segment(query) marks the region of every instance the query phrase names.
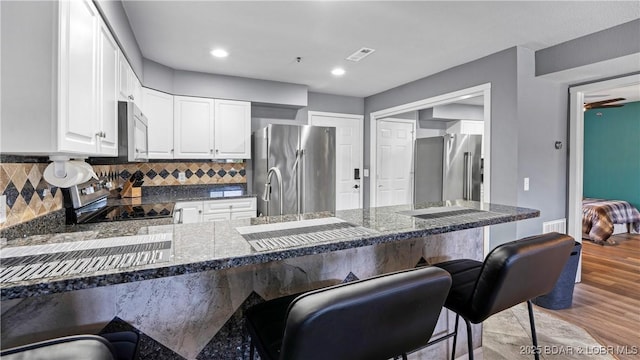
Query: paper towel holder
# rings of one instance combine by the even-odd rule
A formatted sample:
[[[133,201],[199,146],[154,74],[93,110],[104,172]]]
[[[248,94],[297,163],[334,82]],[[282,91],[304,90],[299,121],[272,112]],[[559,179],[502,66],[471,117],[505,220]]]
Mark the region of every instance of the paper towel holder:
[[[64,178],[67,174],[66,165],[70,158],[69,156],[53,155],[48,158],[54,163],[54,173],[55,177],[60,178]]]

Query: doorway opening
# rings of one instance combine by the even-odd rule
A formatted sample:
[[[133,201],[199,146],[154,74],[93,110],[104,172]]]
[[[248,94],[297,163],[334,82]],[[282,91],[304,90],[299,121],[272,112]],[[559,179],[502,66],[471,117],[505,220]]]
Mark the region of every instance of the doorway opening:
[[[582,206],[584,193],[585,139],[585,103],[598,101],[597,95],[604,95],[628,88],[636,89],[634,93],[640,93],[640,75],[633,75],[574,87],[570,87],[570,129],[569,140],[572,148],[569,154],[569,180],[567,226],[567,233],[581,243],[583,236],[582,225]],[[578,265],[577,282],[582,280],[582,257]],[[637,154],[621,154],[621,156],[627,156],[631,159],[637,158]]]
[[[491,83],[477,86],[385,109],[374,112],[370,114],[371,121],[370,138],[370,179],[369,198],[371,207],[381,206],[384,202],[385,197],[379,190],[386,180],[382,176],[385,170],[380,162],[379,144],[381,125],[390,119],[405,118],[413,116],[414,123],[422,125],[426,122],[431,122],[433,126],[429,127],[417,126],[414,136],[423,137],[444,135],[448,129],[448,124],[432,114],[432,118],[421,119],[421,113],[439,107],[456,104],[469,105],[465,101],[479,101],[478,105],[481,106],[481,114],[482,122],[480,126],[483,134],[482,148],[483,160],[483,178],[482,195],[479,201],[483,203],[490,203],[491,165]],[[489,231],[487,226],[484,230],[484,249],[487,254],[489,247]],[[413,172],[410,176],[415,183]],[[408,198],[413,199],[413,194]],[[461,126],[459,120],[457,126]],[[464,116],[458,119],[463,120]]]

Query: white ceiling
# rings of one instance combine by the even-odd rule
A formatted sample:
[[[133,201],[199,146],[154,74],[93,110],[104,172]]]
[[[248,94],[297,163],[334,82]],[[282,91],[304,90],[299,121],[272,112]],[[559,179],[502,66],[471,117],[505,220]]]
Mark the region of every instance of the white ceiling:
[[[585,101],[586,103],[606,100],[616,98],[621,98],[626,99],[610,104],[619,104],[631,102],[635,102],[640,101],[640,84],[636,85],[617,88],[585,94]]]
[[[511,1],[507,2],[359,1],[126,1],[123,5],[144,57],[170,67],[178,69],[304,84],[312,91],[317,92],[365,97],[517,45],[537,50],[636,19],[640,17],[640,1],[561,1],[545,2]],[[375,52],[360,62],[354,63],[344,59],[362,47],[374,48]],[[208,52],[215,47],[223,47],[231,53],[227,59],[214,59]],[[330,70],[337,66],[345,67],[347,74],[339,78],[331,75]],[[295,60],[297,56],[303,57],[299,64]]]

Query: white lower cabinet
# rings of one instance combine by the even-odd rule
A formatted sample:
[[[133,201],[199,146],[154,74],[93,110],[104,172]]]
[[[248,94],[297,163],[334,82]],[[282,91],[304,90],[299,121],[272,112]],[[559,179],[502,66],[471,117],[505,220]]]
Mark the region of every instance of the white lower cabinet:
[[[174,223],[196,223],[200,222],[245,219],[256,217],[257,205],[256,198],[241,198],[239,199],[228,199],[182,202],[176,203],[174,207]]]
[[[174,223],[180,223],[185,224],[194,223],[198,223],[202,222],[203,202],[199,201],[200,202],[179,202],[175,204],[174,209]]]

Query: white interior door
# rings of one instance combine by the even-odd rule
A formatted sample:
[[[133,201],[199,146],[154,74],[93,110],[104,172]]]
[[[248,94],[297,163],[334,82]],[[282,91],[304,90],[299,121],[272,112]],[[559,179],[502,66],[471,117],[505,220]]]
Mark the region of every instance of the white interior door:
[[[332,127],[336,127],[336,210],[354,209],[362,207],[362,154],[363,148],[362,121],[362,116],[356,116],[344,114],[338,114],[318,113],[310,112],[309,116],[311,125]]]
[[[415,121],[389,120],[382,120],[378,122],[377,141],[377,162],[376,166],[377,174],[377,206],[386,206],[408,204],[412,203],[412,174],[414,131]]]

